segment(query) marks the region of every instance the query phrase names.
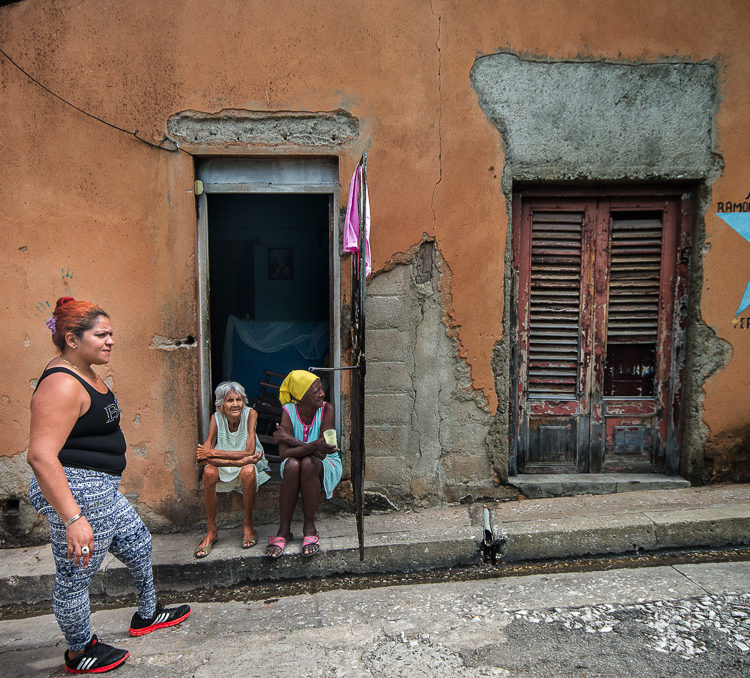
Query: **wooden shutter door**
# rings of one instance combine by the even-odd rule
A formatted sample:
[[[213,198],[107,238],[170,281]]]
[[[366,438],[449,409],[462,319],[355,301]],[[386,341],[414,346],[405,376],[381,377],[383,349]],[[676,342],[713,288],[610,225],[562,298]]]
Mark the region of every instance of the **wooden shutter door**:
[[[590,230],[585,226],[594,218],[590,205],[569,203],[562,207],[554,202],[538,201],[525,203],[520,216],[523,233],[516,256],[519,303],[518,371],[515,450],[523,472],[575,472],[587,470],[588,408],[587,397],[590,363],[582,347],[590,344],[590,323],[591,283]]]
[[[581,197],[550,197],[550,189],[537,190],[528,197],[517,193],[513,202],[515,313],[512,338],[511,381],[512,423],[510,472],[674,472],[678,467],[681,383],[687,287],[690,194],[671,189],[659,196],[646,196],[621,188],[619,197],[591,190]]]
[[[598,209],[608,225],[598,237],[606,242],[601,262],[597,260],[597,296],[596,344],[604,349],[595,353],[594,405],[592,427],[592,471],[656,471],[662,468],[667,429],[665,414],[668,400],[677,241],[676,204],[672,201],[641,200],[636,203],[603,201]]]

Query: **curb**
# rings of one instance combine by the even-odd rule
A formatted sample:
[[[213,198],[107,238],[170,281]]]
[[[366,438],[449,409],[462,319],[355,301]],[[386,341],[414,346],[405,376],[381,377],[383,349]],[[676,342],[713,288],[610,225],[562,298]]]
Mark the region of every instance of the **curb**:
[[[517,563],[527,561],[601,555],[680,548],[739,546],[750,544],[750,504],[742,504],[729,507],[719,507],[662,511],[650,511],[620,515],[578,517],[564,516],[552,519],[503,523],[492,521],[493,537],[498,548],[500,561]]]
[[[259,546],[242,552],[229,531],[207,559],[196,560],[187,546],[196,536],[184,534],[154,535],[153,566],[157,591],[185,592],[266,582],[348,575],[402,573],[441,569],[481,566],[488,539],[499,563],[514,563],[681,548],[740,546],[750,544],[750,502],[688,509],[682,507],[669,510],[643,509],[634,512],[580,516],[564,515],[500,521],[502,510],[488,507],[490,532],[485,535],[483,507],[447,507],[440,511],[373,517],[368,529],[364,562],[359,560],[358,546],[349,520],[328,523],[321,539],[322,552],[311,559],[301,556],[301,540],[291,541],[281,559],[274,561],[265,557],[263,547],[272,527],[258,527]],[[3,605],[46,603],[51,600],[54,581],[54,566],[49,546],[0,551],[0,599]],[[109,554],[89,588],[93,596],[114,597],[133,596],[134,588],[127,568]]]
[[[469,525],[449,527],[443,535],[415,539],[408,534],[373,534],[368,537],[364,561],[360,561],[357,541],[349,536],[321,537],[321,553],[311,558],[301,556],[301,540],[289,543],[282,558],[273,561],[264,556],[264,537],[257,547],[243,552],[233,546],[224,547],[224,555],[216,545],[209,557],[196,561],[184,546],[184,534],[179,555],[173,550],[162,552],[155,546],[153,561],[154,578],[157,591],[187,592],[200,589],[223,588],[254,583],[316,578],[324,578],[328,576],[417,572],[428,570],[475,566],[481,563],[479,528]],[[31,572],[0,575],[0,599],[4,606],[15,604],[36,604],[51,601],[54,584],[54,569],[50,546],[16,550],[19,556],[42,561]],[[120,597],[134,595],[134,586],[127,568],[109,554],[91,583],[90,592],[92,596]],[[181,535],[168,535],[169,540],[175,542]]]

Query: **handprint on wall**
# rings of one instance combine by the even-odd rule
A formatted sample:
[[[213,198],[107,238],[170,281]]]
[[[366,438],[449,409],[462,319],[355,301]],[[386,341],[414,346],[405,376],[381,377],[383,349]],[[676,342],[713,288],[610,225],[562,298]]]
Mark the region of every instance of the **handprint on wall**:
[[[49,316],[52,312],[52,308],[48,300],[44,300],[37,303],[35,307],[35,311],[34,313],[35,317]]]

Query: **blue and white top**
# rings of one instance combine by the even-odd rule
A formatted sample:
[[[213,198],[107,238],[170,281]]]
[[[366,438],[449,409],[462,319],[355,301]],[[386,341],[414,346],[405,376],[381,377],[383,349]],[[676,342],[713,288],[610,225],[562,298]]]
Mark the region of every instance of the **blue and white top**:
[[[216,410],[215,415],[217,426],[217,437],[215,449],[230,451],[245,451],[248,433],[248,418],[251,408],[245,406],[241,412],[239,425],[236,431],[230,431],[226,417],[222,412]],[[270,479],[269,465],[264,455],[255,463],[256,475],[256,488]],[[225,467],[218,467],[219,480],[224,483],[233,483],[239,476],[241,467]],[[264,450],[256,432],[255,454]]]
[[[314,442],[321,437],[321,422],[326,403],[316,412],[310,425],[304,424],[298,414],[296,404],[292,403],[287,403],[284,408],[290,418],[292,424],[294,437],[304,443]],[[323,487],[327,499],[332,498],[332,493],[342,477],[342,463],[338,451],[329,454],[322,460],[323,466]],[[287,458],[281,463],[280,473],[283,478],[283,471]]]

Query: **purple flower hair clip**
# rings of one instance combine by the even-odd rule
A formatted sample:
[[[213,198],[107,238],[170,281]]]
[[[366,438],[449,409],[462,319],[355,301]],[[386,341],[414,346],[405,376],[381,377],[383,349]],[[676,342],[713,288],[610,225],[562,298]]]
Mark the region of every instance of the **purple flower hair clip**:
[[[45,324],[53,335],[56,331],[56,319],[54,315],[52,315],[49,319],[45,321]]]

